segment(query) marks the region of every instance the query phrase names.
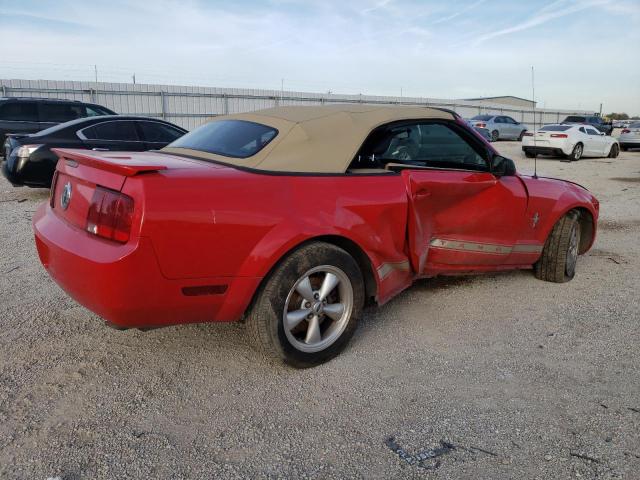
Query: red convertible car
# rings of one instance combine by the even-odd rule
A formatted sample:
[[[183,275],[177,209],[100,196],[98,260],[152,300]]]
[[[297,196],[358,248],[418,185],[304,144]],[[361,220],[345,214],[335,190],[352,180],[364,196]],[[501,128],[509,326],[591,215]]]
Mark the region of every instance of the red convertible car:
[[[574,276],[577,257],[588,250],[594,241],[599,203],[585,188],[567,181],[518,174],[512,161],[501,156],[453,112],[434,108],[349,105],[315,107],[286,107],[220,117],[184,136],[160,151],[135,153],[60,150],[50,201],[39,208],[33,221],[39,258],[52,277],[70,296],[118,328],[150,328],[182,323],[244,321],[260,348],[296,367],[314,366],[336,355],[351,338],[365,303],[384,303],[412,284],[416,278],[533,268],[538,279],[565,283]]]

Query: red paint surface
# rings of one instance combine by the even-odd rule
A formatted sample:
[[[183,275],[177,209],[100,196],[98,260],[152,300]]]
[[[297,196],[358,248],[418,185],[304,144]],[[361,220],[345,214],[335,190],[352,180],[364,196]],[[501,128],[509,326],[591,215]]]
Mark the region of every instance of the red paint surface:
[[[204,162],[152,152],[122,155],[90,154],[61,150],[52,208],[44,203],[34,216],[34,231],[41,261],[58,284],[83,305],[109,321],[124,327],[148,327],[190,322],[233,321],[241,318],[259,285],[279,260],[298,245],[318,237],[343,237],[358,246],[369,260],[376,278],[378,303],[386,302],[418,277],[530,267],[538,259],[539,253],[512,253],[502,255],[429,248],[429,241],[434,238],[504,245],[543,245],[554,223],[568,210],[581,206],[598,219],[592,195],[580,187],[561,181],[517,176],[496,178],[492,174],[445,170],[404,170],[401,174],[379,175],[300,176],[253,173]],[[85,232],[87,208],[96,185],[120,191],[134,199],[133,227],[128,243],[118,244]],[[382,279],[375,273],[382,264],[410,261],[411,270],[394,269]],[[66,211],[59,206],[60,193],[65,183],[71,182],[74,196]],[[205,287],[201,290],[222,293],[205,295],[184,295],[184,287]],[[540,218],[534,229],[531,219],[536,212]]]

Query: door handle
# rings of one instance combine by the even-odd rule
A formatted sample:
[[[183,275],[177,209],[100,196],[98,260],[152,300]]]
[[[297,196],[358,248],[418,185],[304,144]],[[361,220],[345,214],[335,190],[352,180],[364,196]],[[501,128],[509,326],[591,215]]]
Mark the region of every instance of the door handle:
[[[96,147],[91,149],[93,150],[91,151],[109,151],[109,149],[108,148],[104,148]]]
[[[413,196],[415,198],[425,198],[430,196],[431,194],[431,192],[429,190],[425,189],[420,189],[416,191]]]

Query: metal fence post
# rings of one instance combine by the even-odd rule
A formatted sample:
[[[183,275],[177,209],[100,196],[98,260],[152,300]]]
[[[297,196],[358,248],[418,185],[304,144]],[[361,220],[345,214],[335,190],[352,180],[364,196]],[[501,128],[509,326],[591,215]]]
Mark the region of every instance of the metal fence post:
[[[557,112],[557,123],[560,123],[560,112]]]
[[[7,89],[5,85],[2,85],[2,95],[3,97],[7,97]]]
[[[164,91],[160,91],[161,103],[161,115],[163,119],[166,119],[166,110],[165,99],[165,95]]]
[[[229,99],[227,93],[223,94],[224,104],[224,114],[227,115],[229,114]]]

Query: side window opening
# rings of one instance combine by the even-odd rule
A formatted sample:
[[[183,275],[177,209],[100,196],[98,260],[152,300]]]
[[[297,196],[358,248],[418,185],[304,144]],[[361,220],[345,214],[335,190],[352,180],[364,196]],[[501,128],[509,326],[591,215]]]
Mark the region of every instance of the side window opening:
[[[467,139],[456,127],[432,122],[388,125],[374,130],[369,136],[351,163],[348,170],[354,174],[363,169],[367,170],[378,169],[382,171],[395,170],[408,167],[488,171],[488,163],[483,149]]]

